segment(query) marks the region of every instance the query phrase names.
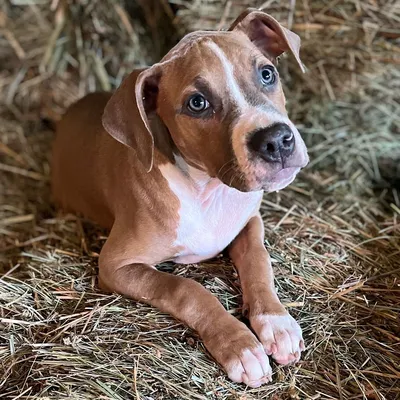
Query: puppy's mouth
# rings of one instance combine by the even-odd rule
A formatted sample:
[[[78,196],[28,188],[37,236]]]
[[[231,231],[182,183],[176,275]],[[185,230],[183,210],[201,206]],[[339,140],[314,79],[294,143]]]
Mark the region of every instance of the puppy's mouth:
[[[227,179],[221,179],[225,184],[238,190],[243,192],[247,192],[263,190],[266,192],[275,192],[283,189],[293,182],[301,168],[302,167],[291,167],[281,168],[275,171],[266,172],[263,167],[259,167],[252,168],[246,173],[235,174],[230,176],[223,176]]]
[[[295,178],[301,168],[299,167],[286,167],[288,168],[283,168],[274,174],[262,184],[262,190],[269,192],[273,192],[278,191],[284,188],[294,181]]]
[[[256,161],[248,162],[247,166],[248,167],[242,170],[241,179],[240,181],[236,180],[232,181],[229,186],[233,186],[239,190],[248,192],[262,190],[266,192],[275,192],[283,189],[292,183],[301,169],[308,163],[308,156],[307,158],[307,162],[301,163],[293,163],[287,166],[276,164],[272,166],[258,160]]]

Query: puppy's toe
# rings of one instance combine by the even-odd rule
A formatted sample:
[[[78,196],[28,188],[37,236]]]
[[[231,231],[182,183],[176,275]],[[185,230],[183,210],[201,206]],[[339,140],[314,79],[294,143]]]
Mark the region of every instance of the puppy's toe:
[[[263,384],[272,381],[272,370],[270,366],[268,358],[261,346],[254,348],[248,348],[243,350],[236,356],[233,359],[226,367],[229,378],[235,382],[241,382],[253,388],[259,387]]]
[[[301,329],[297,322],[287,313],[282,315],[273,315],[267,314],[259,315],[251,319],[251,324],[257,335],[264,347],[266,353],[270,355],[280,364],[287,365],[299,361],[301,353],[304,349],[304,343]]]
[[[268,358],[261,344],[250,330],[243,324],[236,320],[234,329],[226,332],[222,335],[214,335],[211,340],[205,342],[208,349],[213,355],[219,363],[223,366],[231,380],[238,383],[243,383],[254,388],[258,387],[265,383],[270,382],[272,378],[272,372]]]

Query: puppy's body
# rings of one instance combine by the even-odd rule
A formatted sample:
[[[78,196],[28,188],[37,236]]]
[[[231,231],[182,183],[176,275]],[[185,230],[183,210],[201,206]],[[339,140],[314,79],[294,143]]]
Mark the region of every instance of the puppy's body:
[[[111,95],[107,93],[98,93],[88,95],[73,105],[69,109],[57,126],[57,136],[54,144],[52,172],[53,192],[56,201],[62,208],[73,211],[77,211],[110,229],[114,220],[114,212],[116,205],[111,203],[105,191],[111,189],[113,184],[112,175],[116,173],[108,167],[107,159],[120,152],[129,153],[127,149],[111,138],[104,130],[101,123],[101,118],[105,106]],[[104,157],[97,157],[100,152]],[[97,178],[102,175],[102,180]],[[118,159],[114,159],[113,165]],[[128,157],[128,161],[133,157]]]
[[[209,351],[225,369],[232,380],[256,387],[272,379],[267,355],[272,355],[278,363],[287,364],[298,360],[304,347],[300,327],[285,310],[275,293],[271,263],[263,243],[264,229],[258,210],[264,190],[275,191],[287,186],[308,162],[306,149],[299,133],[286,115],[284,95],[273,62],[284,50],[290,50],[299,62],[299,38],[271,17],[259,11],[245,11],[227,32],[198,32],[187,36],[159,63],[147,69],[132,72],[113,95],[105,93],[90,94],[71,107],[58,125],[53,157],[53,191],[55,199],[64,209],[79,212],[112,230],[99,257],[99,287],[148,303],[174,315],[199,333]],[[240,276],[244,306],[257,337],[244,325],[226,311],[215,297],[194,281],[158,271],[155,267],[158,263],[169,260],[181,263],[198,262],[215,256],[227,247]]]
[[[169,252],[161,251],[159,259],[152,260],[154,265],[166,261],[174,261],[180,263],[191,263],[214,257],[229,245],[246,224],[251,217],[257,214],[263,191],[245,193],[225,185],[218,178],[212,178],[188,165],[178,156],[172,161],[156,150],[155,155],[155,167],[147,173],[133,151],[112,138],[104,129],[101,123],[101,116],[112,93],[94,93],[86,96],[71,107],[58,125],[58,133],[54,147],[54,158],[58,160],[53,167],[53,191],[56,201],[63,209],[77,211],[107,228],[111,228],[119,214],[131,221],[132,230],[147,226],[146,231],[150,231],[149,226],[152,222],[158,227],[151,235],[170,238]]]

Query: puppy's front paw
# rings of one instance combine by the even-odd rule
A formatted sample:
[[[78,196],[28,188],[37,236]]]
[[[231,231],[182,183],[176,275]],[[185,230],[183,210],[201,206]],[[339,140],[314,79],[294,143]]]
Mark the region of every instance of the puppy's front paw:
[[[287,313],[280,315],[266,314],[254,316],[250,321],[252,326],[263,346],[266,354],[271,355],[280,364],[286,365],[299,361],[301,353],[305,348],[302,336],[302,331],[298,323]]]
[[[261,344],[248,328],[242,323],[235,319],[236,322],[225,325],[223,332],[219,332],[212,335],[209,339],[205,339],[204,342],[207,348],[213,356],[221,365],[225,370],[232,381],[239,383],[244,383],[251,387],[256,388],[272,380],[272,372],[268,358]]]

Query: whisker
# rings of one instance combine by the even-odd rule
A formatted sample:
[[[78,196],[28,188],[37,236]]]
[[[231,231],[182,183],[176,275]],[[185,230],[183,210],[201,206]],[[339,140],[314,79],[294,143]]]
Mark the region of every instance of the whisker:
[[[218,171],[218,174],[222,171],[224,167],[225,167],[231,163],[233,163],[235,160],[235,158],[233,158],[231,159],[224,164],[222,166]]]
[[[223,179],[230,171],[236,167],[235,159],[233,159],[228,162],[224,164],[224,166],[220,168],[219,173],[221,172],[223,168],[227,167],[225,171],[220,175],[220,179]]]

